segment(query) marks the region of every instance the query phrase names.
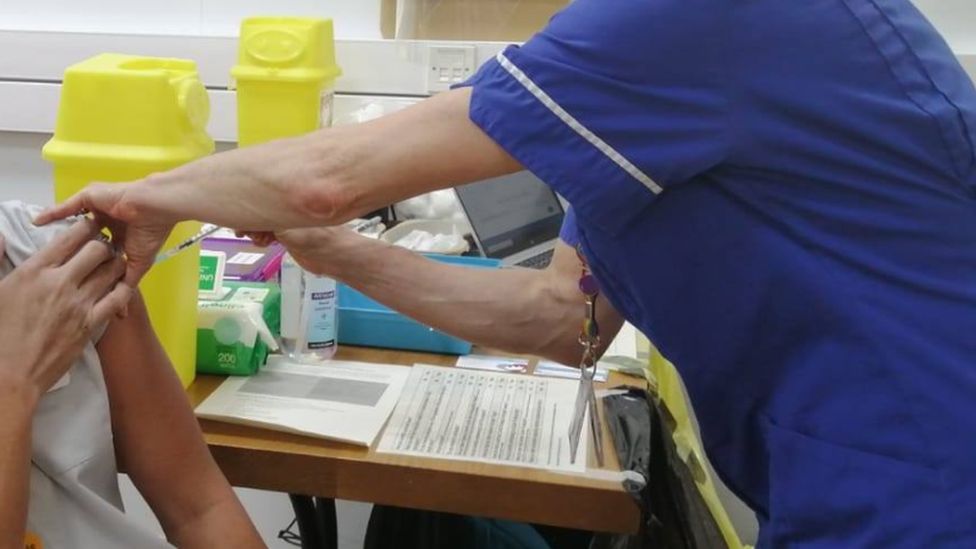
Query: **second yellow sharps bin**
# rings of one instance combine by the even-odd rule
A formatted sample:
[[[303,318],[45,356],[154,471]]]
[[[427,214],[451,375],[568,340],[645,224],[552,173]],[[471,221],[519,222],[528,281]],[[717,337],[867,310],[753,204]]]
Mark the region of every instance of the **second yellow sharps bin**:
[[[237,87],[238,121],[238,146],[247,146],[279,138],[300,135],[331,125],[334,80],[342,73],[335,61],[334,41],[332,20],[294,17],[255,17],[244,20],[241,25],[238,64],[233,67],[231,73]]]
[[[93,182],[125,182],[139,179],[156,172],[165,171],[213,152],[214,144],[205,129],[209,114],[209,100],[193,61],[108,54],[103,54],[69,67],[65,74],[54,137],[44,147],[43,156],[54,165],[55,198],[59,203]],[[154,329],[175,367],[184,386],[188,386],[195,377],[197,294],[199,270],[199,248],[178,255],[153,268],[139,286],[145,297]],[[178,224],[163,249],[185,240],[199,231],[199,223]]]

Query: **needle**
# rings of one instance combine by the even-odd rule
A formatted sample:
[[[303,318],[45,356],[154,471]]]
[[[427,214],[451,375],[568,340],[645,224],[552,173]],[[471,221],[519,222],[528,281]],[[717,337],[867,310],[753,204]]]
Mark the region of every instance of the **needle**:
[[[211,224],[207,224],[195,235],[176,246],[157,255],[154,264],[158,264],[174,256],[218,231],[221,227]]]

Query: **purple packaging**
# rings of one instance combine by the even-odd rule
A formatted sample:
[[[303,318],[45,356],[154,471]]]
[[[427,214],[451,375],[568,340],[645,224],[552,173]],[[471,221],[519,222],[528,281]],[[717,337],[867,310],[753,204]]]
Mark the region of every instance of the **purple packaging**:
[[[277,277],[285,251],[284,247],[277,242],[266,248],[259,247],[248,239],[228,238],[212,238],[203,239],[202,250],[223,252],[226,256],[224,280],[262,282],[273,280]]]

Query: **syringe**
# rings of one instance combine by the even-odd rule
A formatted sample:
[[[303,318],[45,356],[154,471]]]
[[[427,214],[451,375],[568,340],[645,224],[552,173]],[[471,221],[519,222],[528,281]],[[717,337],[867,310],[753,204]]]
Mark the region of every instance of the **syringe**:
[[[219,226],[211,224],[205,224],[197,234],[174,247],[160,253],[156,257],[154,264],[158,264],[174,256],[197,243],[221,229]]]

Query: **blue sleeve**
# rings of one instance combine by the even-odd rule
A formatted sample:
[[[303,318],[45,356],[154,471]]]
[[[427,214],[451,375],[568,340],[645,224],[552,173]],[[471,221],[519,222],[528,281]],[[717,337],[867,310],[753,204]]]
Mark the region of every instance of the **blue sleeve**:
[[[570,246],[575,248],[580,242],[579,230],[576,223],[575,211],[570,207],[566,212],[560,232],[559,236],[561,241]]]
[[[473,87],[470,111],[471,119],[522,164],[570,201],[580,218],[615,233],[647,207],[662,190],[702,174],[723,160],[728,146],[727,127],[728,46],[725,38],[730,32],[724,14],[731,2],[715,0],[575,0],[523,47],[511,46],[482,66],[467,84]]]

